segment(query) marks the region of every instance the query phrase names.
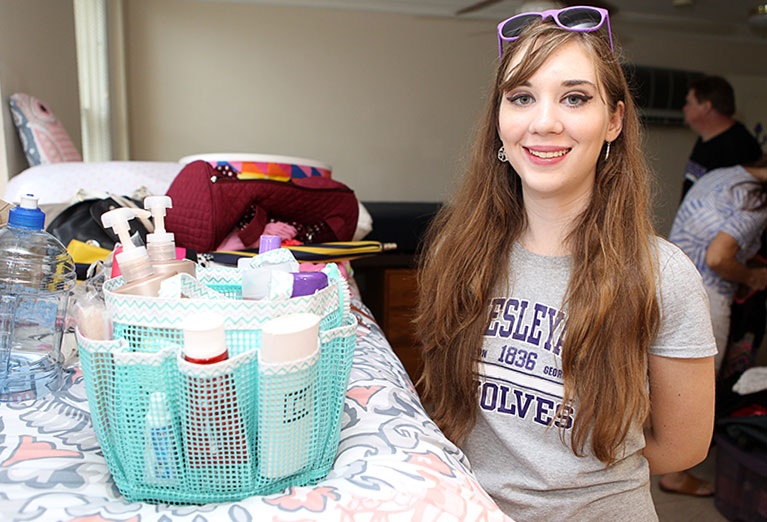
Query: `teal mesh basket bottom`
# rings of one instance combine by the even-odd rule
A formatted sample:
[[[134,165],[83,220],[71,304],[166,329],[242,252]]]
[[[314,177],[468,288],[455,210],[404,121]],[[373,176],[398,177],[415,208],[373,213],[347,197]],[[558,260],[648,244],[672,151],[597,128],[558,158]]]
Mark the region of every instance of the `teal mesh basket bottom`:
[[[212,365],[194,365],[182,359],[173,329],[135,329],[132,340],[92,341],[78,335],[79,349],[93,425],[113,479],[126,500],[137,501],[197,504],[239,500],[248,496],[269,494],[293,486],[312,485],[326,476],[332,465],[338,445],[342,412],[356,337],[356,319],[347,315],[341,327],[322,332],[319,352],[301,361],[281,366],[259,364],[260,330],[226,332],[231,359]],[[146,351],[135,351],[137,344],[141,346],[146,335]]]

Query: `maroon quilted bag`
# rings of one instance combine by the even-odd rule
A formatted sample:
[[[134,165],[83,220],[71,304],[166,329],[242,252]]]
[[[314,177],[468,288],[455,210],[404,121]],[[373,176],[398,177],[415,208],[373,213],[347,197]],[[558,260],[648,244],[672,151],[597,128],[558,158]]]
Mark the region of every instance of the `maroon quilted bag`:
[[[173,207],[168,211],[165,221],[167,231],[174,232],[177,245],[202,252],[213,251],[246,214],[255,216],[237,232],[243,243],[249,245],[257,241],[270,219],[309,225],[322,224],[329,235],[322,240],[331,241],[348,241],[352,239],[358,220],[358,203],[353,191],[342,183],[323,177],[294,178],[289,181],[279,181],[264,179],[242,179],[224,176],[205,161],[195,161],[185,166],[176,177],[166,193],[172,200]]]

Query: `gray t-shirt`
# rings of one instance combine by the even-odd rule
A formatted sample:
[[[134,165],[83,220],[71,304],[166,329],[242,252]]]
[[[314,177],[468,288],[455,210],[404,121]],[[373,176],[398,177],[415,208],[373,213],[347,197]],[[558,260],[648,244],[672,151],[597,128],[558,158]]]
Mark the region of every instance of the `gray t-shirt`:
[[[608,468],[590,453],[590,438],[586,443],[583,457],[576,457],[570,447],[572,419],[577,415],[577,403],[565,420],[565,446],[558,425],[548,426],[562,402],[561,339],[565,321],[558,319],[570,272],[570,257],[550,257],[536,255],[515,244],[512,250],[510,280],[499,286],[490,307],[490,323],[485,333],[479,369],[479,416],[463,447],[478,480],[504,511],[518,522],[560,520],[657,521],[650,492],[648,463],[642,454],[645,443],[642,427],[637,425],[629,433],[616,462]],[[684,253],[667,241],[657,238],[660,271],[661,320],[660,331],[650,350],[653,355],[680,358],[712,357],[716,352],[709,316],[707,298],[698,272]]]

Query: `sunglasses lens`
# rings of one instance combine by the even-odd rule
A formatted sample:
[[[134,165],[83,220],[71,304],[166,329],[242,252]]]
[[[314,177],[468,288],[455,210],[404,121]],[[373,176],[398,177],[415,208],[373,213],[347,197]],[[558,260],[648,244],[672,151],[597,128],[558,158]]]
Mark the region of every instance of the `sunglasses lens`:
[[[575,8],[571,9],[568,9],[559,13],[557,18],[562,25],[570,29],[591,29],[599,26],[602,22],[602,14],[594,9],[588,8]]]
[[[529,24],[541,18],[539,14],[525,14],[514,17],[509,20],[502,26],[501,32],[502,38],[510,39],[518,37]]]

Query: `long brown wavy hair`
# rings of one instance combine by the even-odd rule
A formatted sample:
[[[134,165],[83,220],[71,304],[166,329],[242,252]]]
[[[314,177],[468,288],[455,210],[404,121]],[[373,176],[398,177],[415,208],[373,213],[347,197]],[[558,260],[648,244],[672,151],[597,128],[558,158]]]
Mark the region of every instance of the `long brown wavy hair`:
[[[420,256],[418,313],[415,324],[423,344],[424,370],[418,385],[431,416],[448,438],[460,445],[473,427],[478,410],[477,370],[484,331],[489,323],[489,304],[496,286],[506,279],[511,247],[526,228],[526,215],[520,179],[510,164],[496,159],[501,142],[497,132],[499,108],[504,92],[529,79],[553,52],[569,42],[578,41],[593,59],[602,96],[612,113],[620,100],[625,107],[622,133],[611,144],[610,158],[599,157],[590,203],[574,222],[566,242],[571,255],[571,274],[563,306],[567,311],[567,332],[561,352],[564,387],[563,405],[578,404],[570,446],[576,455],[582,455],[588,436],[592,435],[591,453],[606,464],[612,463],[632,424],[644,422],[648,414],[647,364],[648,350],[657,333],[660,315],[656,294],[657,262],[653,245],[655,235],[650,215],[651,175],[641,150],[640,127],[635,107],[616,53],[612,52],[602,31],[587,33],[564,31],[549,20],[533,23],[504,53],[462,184],[449,204],[445,205],[427,230],[426,247]],[[510,59],[521,49],[526,54],[509,75]]]

